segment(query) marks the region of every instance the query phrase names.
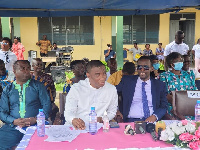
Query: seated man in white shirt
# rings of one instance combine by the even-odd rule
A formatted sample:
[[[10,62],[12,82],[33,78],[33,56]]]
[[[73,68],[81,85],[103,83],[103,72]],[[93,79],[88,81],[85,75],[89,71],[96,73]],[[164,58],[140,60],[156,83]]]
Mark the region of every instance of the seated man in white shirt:
[[[86,70],[88,71],[86,72],[87,78],[84,80],[82,80],[72,86],[66,98],[65,110],[64,115],[66,120],[66,124],[71,124],[77,129],[85,129],[85,123],[89,122],[89,112],[90,114],[91,107],[95,107],[95,110],[97,114],[97,120],[98,122],[102,122],[102,116],[106,110],[109,120],[111,120],[115,117],[117,109],[118,103],[118,97],[116,88],[112,85],[107,82],[106,81],[106,71],[105,67],[101,61],[97,60],[93,60],[88,63]]]

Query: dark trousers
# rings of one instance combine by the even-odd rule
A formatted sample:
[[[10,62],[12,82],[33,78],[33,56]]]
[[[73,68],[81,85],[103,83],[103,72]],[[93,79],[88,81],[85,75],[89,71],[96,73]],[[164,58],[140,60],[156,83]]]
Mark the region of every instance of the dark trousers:
[[[40,52],[40,56],[43,57],[47,57],[47,54],[43,53]]]
[[[47,54],[43,53],[40,52],[40,56],[43,57],[47,57]],[[46,62],[43,62],[43,70],[45,70]]]
[[[4,127],[3,125],[1,129],[0,127],[0,150],[5,150],[10,149],[15,146],[20,142],[24,135],[24,134],[20,132],[14,128],[9,126],[10,125],[4,125]]]

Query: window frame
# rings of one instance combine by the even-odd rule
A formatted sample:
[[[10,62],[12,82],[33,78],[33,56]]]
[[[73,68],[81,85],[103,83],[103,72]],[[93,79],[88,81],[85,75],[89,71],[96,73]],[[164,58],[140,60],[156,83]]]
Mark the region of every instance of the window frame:
[[[74,32],[75,36],[79,36],[76,38],[75,37],[76,43],[70,44],[69,41],[68,37],[67,35],[69,30],[67,28],[67,17],[61,17],[65,19],[64,22],[66,23],[62,24],[65,26],[65,34],[66,32],[65,39],[65,44],[56,44],[58,45],[94,45],[94,40],[95,42],[94,35],[94,17],[92,17],[92,26],[93,28],[91,34],[92,34],[91,38],[92,36],[91,42],[92,40],[91,44],[87,44],[86,42],[82,43],[81,42],[81,35],[84,35],[84,31],[83,33],[80,32],[81,30],[81,26],[84,26],[82,25],[81,24],[81,17],[83,16],[76,16],[74,17],[78,17],[78,28],[74,27],[79,30],[77,31],[79,32]],[[40,18],[46,18],[50,19],[49,24],[50,22],[50,30],[52,30],[48,33],[51,34],[51,39],[48,40],[51,40],[51,44],[52,43],[56,42],[54,36],[55,36],[54,33],[53,22],[53,18],[60,18],[58,17],[37,17]],[[37,20],[38,26],[38,40],[40,40],[42,36],[40,36],[44,33],[40,33],[40,26],[39,19]],[[82,39],[85,40],[85,38]],[[90,17],[92,16],[87,16]],[[86,27],[86,24],[85,25]],[[78,41],[80,42],[77,42]]]
[[[151,16],[149,15],[143,15],[144,17],[144,26],[145,24],[144,29],[144,42],[140,43],[141,44],[147,44],[145,43],[153,44],[157,44],[159,41],[159,37],[160,23],[160,15],[159,14],[155,14],[153,15],[158,15],[158,33],[157,42],[156,43],[154,42],[147,42],[147,16]],[[130,38],[131,42],[129,43],[125,43],[123,42],[124,45],[132,45],[137,41],[133,41],[134,37],[133,30],[134,29],[133,26],[133,19],[134,15],[131,15],[131,33],[129,31],[129,34],[131,34],[131,39]],[[124,27],[124,23],[123,26]],[[125,25],[127,25],[126,23]],[[124,28],[123,29],[124,32]]]

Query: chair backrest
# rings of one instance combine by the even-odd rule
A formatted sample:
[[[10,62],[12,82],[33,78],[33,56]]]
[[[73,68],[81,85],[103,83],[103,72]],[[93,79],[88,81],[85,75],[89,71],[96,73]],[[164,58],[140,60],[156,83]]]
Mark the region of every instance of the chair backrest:
[[[200,80],[195,80],[195,83],[198,90],[200,90]]]
[[[60,114],[63,115],[64,115],[65,106],[66,98],[67,93],[59,93],[59,106]]]
[[[180,116],[195,116],[195,107],[197,100],[199,100],[200,98],[192,98],[188,97],[187,91],[172,91],[173,101],[172,99],[172,104],[174,112],[174,114],[180,118]]]

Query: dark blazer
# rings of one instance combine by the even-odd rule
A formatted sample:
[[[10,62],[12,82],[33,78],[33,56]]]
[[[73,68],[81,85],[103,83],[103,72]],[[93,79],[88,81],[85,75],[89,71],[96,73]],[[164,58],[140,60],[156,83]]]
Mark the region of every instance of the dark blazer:
[[[129,113],[133,98],[135,91],[136,84],[139,77],[138,75],[136,76],[137,75],[132,76],[126,75],[127,76],[123,76],[121,82],[116,86],[117,90],[120,94],[121,91],[123,100],[121,108],[124,122],[127,122],[127,118]],[[167,93],[166,85],[162,81],[154,79],[155,78],[150,78],[151,82],[151,92],[152,96],[153,112],[154,110],[153,114],[157,115],[159,121],[163,116],[164,116],[167,110],[167,101],[166,97]]]

